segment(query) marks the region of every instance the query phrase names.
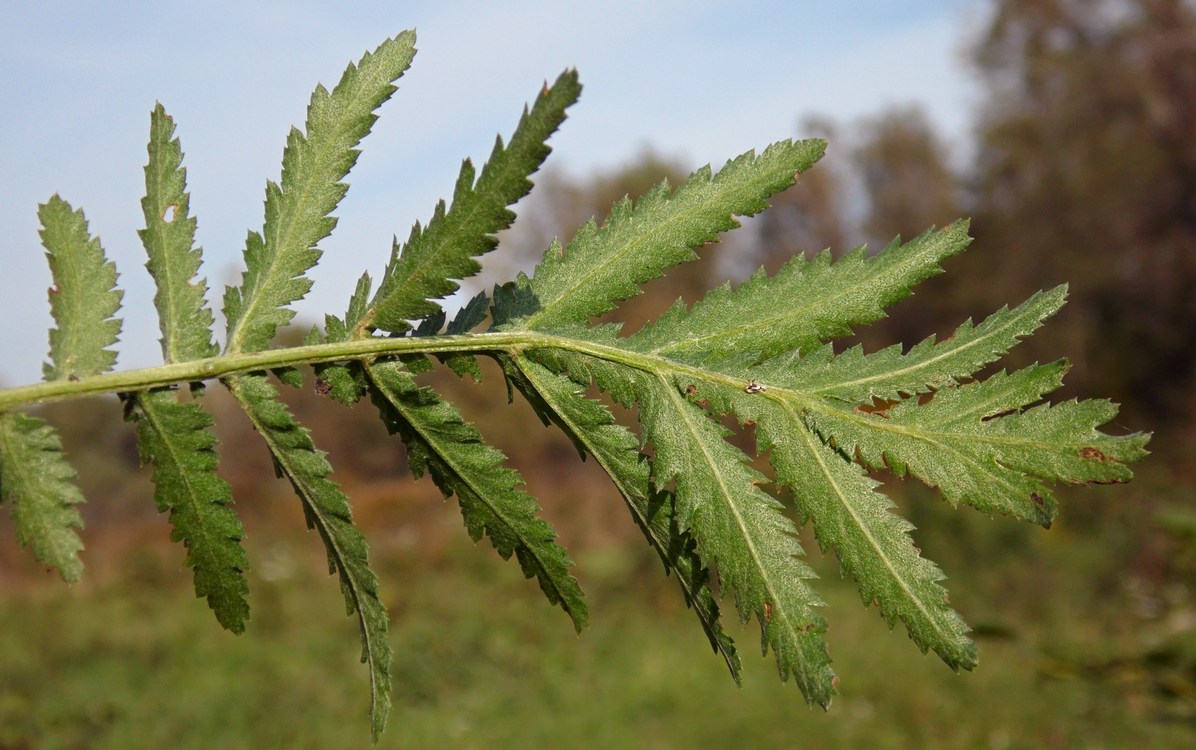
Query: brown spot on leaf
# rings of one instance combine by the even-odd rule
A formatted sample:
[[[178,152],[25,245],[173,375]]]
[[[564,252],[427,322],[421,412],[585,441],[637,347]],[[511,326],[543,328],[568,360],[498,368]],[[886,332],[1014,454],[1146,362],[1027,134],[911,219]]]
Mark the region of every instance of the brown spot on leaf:
[[[1086,446],[1080,449],[1079,454],[1085,460],[1105,462],[1109,459],[1103,452],[1096,448],[1091,446]]]
[[[868,414],[880,417],[888,417],[889,410],[901,401],[899,399],[893,400],[875,399],[871,402],[866,404],[860,404],[854,408],[858,412]]]
[[[686,396],[693,396],[697,391],[696,385],[691,383],[686,386],[685,390]]]
[[[1031,493],[1030,500],[1036,505],[1040,507],[1044,507],[1045,503],[1041,496],[1037,493]]]
[[[767,623],[771,621],[773,612],[773,608],[770,602],[765,601],[763,605],[763,613],[764,621]]]
[[[314,389],[316,394],[323,396],[328,395],[332,389],[330,384],[321,379],[317,378]]]

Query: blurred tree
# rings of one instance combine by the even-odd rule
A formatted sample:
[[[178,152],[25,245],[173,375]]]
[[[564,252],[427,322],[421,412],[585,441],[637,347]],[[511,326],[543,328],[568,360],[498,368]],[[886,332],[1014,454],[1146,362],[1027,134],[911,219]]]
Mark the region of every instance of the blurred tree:
[[[974,54],[987,88],[986,104],[980,114],[978,159],[975,170],[976,235],[987,249],[969,254],[962,262],[981,266],[960,297],[980,305],[1016,300],[1043,286],[1070,280],[1072,301],[1054,328],[1067,337],[1077,365],[1069,380],[1086,391],[1107,393],[1126,404],[1126,419],[1158,425],[1190,415],[1196,355],[1191,333],[1196,330],[1196,5],[1189,0],[1000,0]],[[1029,347],[1032,353],[1055,344],[1044,339]]]
[[[796,253],[814,254],[828,248],[837,255],[849,249],[852,242],[848,232],[849,223],[842,210],[845,203],[845,180],[840,166],[837,128],[830,120],[815,117],[804,120],[799,127],[799,138],[818,137],[829,140],[827,156],[813,169],[802,175],[796,185],[770,199],[771,208],[754,220],[757,227],[756,248],[750,255],[748,267],[739,270],[740,277],[763,265],[771,274]]]
[[[960,182],[948,164],[947,150],[923,111],[918,106],[902,106],[890,109],[863,121],[860,126],[859,143],[853,154],[854,165],[863,184],[868,206],[861,228],[873,246],[884,246],[897,234],[909,240],[932,226],[945,226],[961,216]]]
[[[923,111],[916,106],[897,106],[860,121],[855,134],[856,144],[852,151],[852,166],[863,194],[864,212],[859,219],[859,230],[872,249],[878,251],[898,236],[908,241],[934,226],[945,226],[966,214],[961,194],[961,181],[949,164],[948,149]],[[893,316],[861,330],[860,337],[868,348],[872,348],[902,341],[911,344],[936,331],[949,331],[959,323],[957,312],[945,295],[935,292],[919,293],[918,304],[893,308]]]

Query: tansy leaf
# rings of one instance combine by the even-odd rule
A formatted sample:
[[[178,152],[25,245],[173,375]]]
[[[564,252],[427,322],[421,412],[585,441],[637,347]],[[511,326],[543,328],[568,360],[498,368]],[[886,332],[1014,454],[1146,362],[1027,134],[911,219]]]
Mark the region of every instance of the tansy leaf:
[[[368,367],[371,393],[388,429],[402,438],[408,449],[408,462],[417,478],[427,470],[446,497],[457,496],[468,531],[475,541],[486,534],[502,557],[516,556],[526,577],[536,577],[549,601],[562,607],[572,620],[578,632],[586,624],[587,610],[580,587],[567,570],[571,563],[564,550],[554,543],[555,534],[549,525],[535,515],[539,508],[532,498],[518,488],[524,483],[518,473],[501,465],[506,456],[484,443],[475,428],[463,421],[454,407],[442,400],[430,389],[418,386],[410,375],[397,361]]]
[[[55,431],[41,420],[18,413],[0,414],[0,502],[9,502],[16,522],[18,538],[21,544],[31,546],[36,557],[47,565],[57,570],[63,579],[69,582],[78,581],[84,567],[77,554],[84,547],[75,530],[83,526],[81,515],[74,506],[83,502],[84,498],[74,483],[75,471],[63,456],[60,439]]]
[[[762,651],[773,650],[781,679],[793,678],[808,702],[827,706],[835,690],[822,611],[793,521],[805,523],[891,627],[901,622],[915,643],[958,670],[977,663],[968,627],[948,601],[943,572],[922,554],[872,470],[919,478],[950,502],[1049,525],[1059,509],[1052,485],[1124,482],[1150,436],[1102,433],[1117,407],[1104,400],[1050,402],[1068,366],[1063,361],[1007,372],[991,366],[1064,305],[1063,286],[956,328],[952,336],[867,351],[835,342],[877,319],[970,244],[965,221],[869,252],[794,258],[770,276],[761,270],[738,284],[724,284],[690,305],[681,302],[628,337],[616,323],[590,324],[748,216],[755,216],[823,155],[824,141],[784,141],[616,204],[605,218],[551,244],[534,269],[473,298],[453,315],[442,306],[495,246],[550,150],[546,143],[581,92],[576,73],[567,70],[526,109],[508,143],[500,138],[482,169],[464,161],[451,198],[393,248],[377,286],[363,274],[342,317],[330,314],[295,347],[269,348],[277,330],[292,320],[291,304],[306,294],[360,145],[414,54],[414,33],[404,31],[348,67],[335,89],[314,91],[304,131],[290,131],[279,183],[267,183],[264,227],[247,238],[242,282],[223,296],[228,340],[217,353],[178,139],[162,106],[152,112],[142,237],[157,288],[164,366],[110,374],[118,331],[116,274],[81,214],[55,195],[38,213],[55,283],[50,294],[54,326],[44,383],[0,391],[0,500],[11,503],[19,540],[69,581],[79,577],[79,493],[53,428],[18,409],[86,394],[117,393],[137,427],[142,456],[154,465],[155,498],[185,545],[196,588],[226,627],[239,631],[246,621],[245,554],[228,487],[217,475],[211,419],[201,408],[202,381],[223,381],[269,449],[277,472],[291,483],[358,620],[371,686],[371,727],[376,741],[390,706],[388,622],[365,543],[323,452],[282,401],[266,373],[300,386],[308,365],[316,370],[316,390],[350,406],[369,396],[387,429],[405,443],[407,465],[458,501],[472,539],[488,538],[503,558],[513,557],[579,630],[589,614],[570,560],[516,471],[439,392],[415,379],[440,363],[478,380],[478,356],[491,356],[545,424],[554,425],[604,470],[737,681],[740,658],[721,621],[718,597],[731,597],[740,620],[760,623]],[[618,424],[602,397],[635,411],[639,431]],[[732,417],[756,437],[754,449],[729,427]],[[785,508],[774,486],[793,493],[793,507]],[[755,468],[767,460],[776,472],[772,480]]]
[[[294,313],[286,306],[305,296],[313,283],[304,275],[322,256],[317,244],[331,233],[337,221],[330,215],[349,188],[342,182],[360,154],[356,148],[377,119],[373,112],[397,90],[393,82],[406,71],[415,53],[415,33],[405,31],[364,56],[358,65],[349,65],[332,93],[318,85],[308,107],[306,134],[292,127],[284,153],[281,183],[268,182],[266,193],[266,219],[262,233],[250,232],[245,249],[246,268],[240,288],[226,289],[224,311],[228,324],[228,353],[264,350],[279,326],[289,323]]]
[[[115,362],[117,353],[107,348],[116,343],[122,322],[112,317],[119,308],[123,293],[115,289],[117,275],[114,264],[106,259],[99,240],[91,236],[83,212],[73,210],[67,202],[56,195],[38,209],[42,227],[40,233],[55,284],[49,291],[51,311],[57,327],[50,331],[50,362],[43,366],[45,380],[77,379],[110,370]]]

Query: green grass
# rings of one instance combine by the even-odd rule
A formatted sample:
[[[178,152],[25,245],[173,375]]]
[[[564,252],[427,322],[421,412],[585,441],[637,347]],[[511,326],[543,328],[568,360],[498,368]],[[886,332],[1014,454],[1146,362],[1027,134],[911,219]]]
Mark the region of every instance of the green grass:
[[[592,607],[592,626],[578,638],[563,613],[545,603],[535,585],[463,538],[432,560],[396,551],[380,555],[380,573],[394,620],[391,638],[397,653],[394,714],[380,748],[729,748],[850,747],[891,748],[1188,747],[1192,741],[1191,724],[1163,720],[1152,703],[1133,699],[1116,680],[1090,681],[1044,657],[1042,644],[1077,647],[1096,625],[1060,642],[1053,610],[1019,627],[1017,636],[981,639],[981,667],[972,674],[955,674],[886,626],[832,570],[822,566],[840,694],[828,712],[807,707],[795,687],[779,683],[771,656],[760,659],[756,626],[736,631],[745,664],[744,686],[737,689],[647,549],[615,546],[581,555],[579,565]],[[220,630],[177,566],[177,550],[135,552],[124,559],[121,573],[70,588],[57,584],[0,592],[0,748],[367,748],[367,692],[353,620],[345,617],[336,582],[312,569],[321,560],[310,539],[257,538],[252,622],[239,638]],[[1001,609],[982,589],[965,594],[965,614]],[[953,578],[953,591],[974,584]]]

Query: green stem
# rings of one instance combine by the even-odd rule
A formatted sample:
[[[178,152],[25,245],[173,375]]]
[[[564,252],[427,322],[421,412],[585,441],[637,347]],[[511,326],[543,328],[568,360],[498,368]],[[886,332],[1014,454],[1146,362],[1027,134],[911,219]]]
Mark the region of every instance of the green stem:
[[[230,354],[136,370],[107,373],[76,380],[59,380],[0,390],[0,413],[31,405],[110,393],[123,393],[225,377],[241,373],[341,361],[357,361],[404,354],[472,353],[478,354],[502,352],[513,356],[536,349],[555,349],[575,352],[650,373],[668,372],[695,380],[742,388],[747,383],[742,378],[680,363],[657,355],[630,351],[623,348],[546,333],[522,330],[420,337],[371,337],[349,341],[268,350],[245,354]],[[762,396],[775,399],[788,397],[808,408],[826,407],[819,400],[789,389],[774,388]]]
[[[533,331],[508,331],[428,337],[373,337],[346,342],[330,343],[220,356],[135,370],[108,373],[74,380],[59,380],[0,390],[0,412],[31,405],[101,394],[131,392],[189,382],[195,382],[247,372],[339,361],[365,360],[402,354],[471,353],[503,352],[514,355],[527,350],[551,348],[576,352],[649,372],[658,372],[664,368],[687,372],[699,380],[722,381],[735,386],[739,379],[677,364],[653,355],[631,352],[621,348]]]

